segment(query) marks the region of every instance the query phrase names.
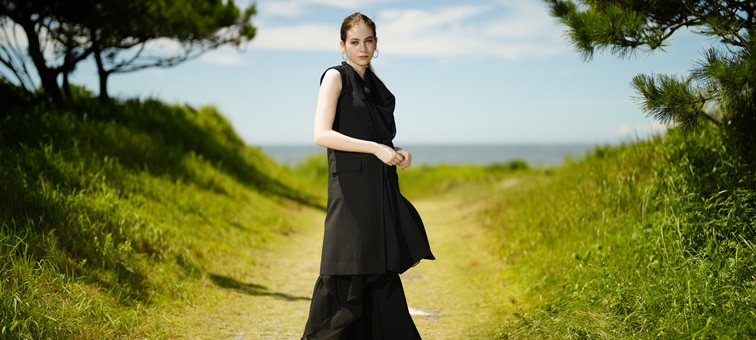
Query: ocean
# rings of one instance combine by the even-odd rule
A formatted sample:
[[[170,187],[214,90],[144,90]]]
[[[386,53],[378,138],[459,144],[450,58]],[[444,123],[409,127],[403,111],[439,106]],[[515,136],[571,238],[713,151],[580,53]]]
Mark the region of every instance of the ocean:
[[[478,164],[482,165],[503,164],[515,160],[521,160],[526,162],[531,166],[554,166],[563,163],[567,157],[580,158],[584,156],[595,148],[597,144],[485,144],[437,145],[401,145],[405,149],[410,151],[413,157],[413,165],[466,164]],[[261,149],[280,163],[287,165],[294,165],[306,158],[318,154],[325,156],[325,149],[314,145],[260,145]]]

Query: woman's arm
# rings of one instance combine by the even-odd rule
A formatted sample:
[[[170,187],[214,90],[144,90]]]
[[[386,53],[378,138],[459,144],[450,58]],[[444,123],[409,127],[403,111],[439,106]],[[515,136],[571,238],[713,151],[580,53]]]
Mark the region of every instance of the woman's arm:
[[[314,128],[314,140],[317,145],[341,151],[356,152],[373,154],[383,162],[388,165],[396,165],[403,161],[404,157],[389,146],[370,141],[350,137],[333,130],[333,124],[335,117],[336,109],[342,85],[340,72],[334,69],[330,69],[325,74],[319,91],[315,115]]]

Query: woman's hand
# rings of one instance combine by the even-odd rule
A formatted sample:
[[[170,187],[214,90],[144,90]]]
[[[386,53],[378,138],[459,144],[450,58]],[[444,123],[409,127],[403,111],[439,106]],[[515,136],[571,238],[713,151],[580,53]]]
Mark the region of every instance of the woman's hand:
[[[373,154],[380,159],[384,164],[391,166],[400,165],[406,160],[403,154],[386,145],[382,144],[377,144],[377,149]]]
[[[412,158],[411,154],[407,151],[402,149],[400,149],[396,152],[399,153],[403,158],[403,159],[398,165],[402,168],[400,169],[405,170],[411,166]]]

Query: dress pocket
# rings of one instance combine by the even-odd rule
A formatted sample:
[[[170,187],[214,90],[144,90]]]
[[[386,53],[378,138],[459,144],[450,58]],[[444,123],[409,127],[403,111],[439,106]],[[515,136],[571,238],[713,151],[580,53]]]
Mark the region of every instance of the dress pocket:
[[[337,174],[347,172],[353,172],[362,170],[362,163],[361,159],[357,158],[350,159],[341,159],[337,161],[333,160],[330,163],[330,169],[332,174]]]

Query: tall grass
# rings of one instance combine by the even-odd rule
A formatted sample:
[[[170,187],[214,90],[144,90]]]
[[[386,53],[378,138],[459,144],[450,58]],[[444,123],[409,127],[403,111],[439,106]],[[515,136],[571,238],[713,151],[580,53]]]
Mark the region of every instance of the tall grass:
[[[302,206],[322,207],[322,199],[310,187],[259,150],[245,145],[215,108],[168,105],[152,100],[130,100],[104,105],[82,93],[70,111],[53,111],[41,106],[17,106],[3,118],[0,133],[0,338],[78,338],[85,339],[159,337],[170,337],[172,333],[157,321],[155,306],[192,299],[190,286],[205,284],[212,275],[237,273],[255,260],[255,251],[297,229],[292,218]]]
[[[756,251],[753,240],[755,214],[754,173],[727,150],[715,130],[705,129],[694,136],[682,136],[673,131],[666,137],[619,147],[600,147],[584,160],[569,163],[546,174],[533,174],[518,186],[502,192],[488,210],[486,220],[501,233],[501,257],[512,269],[520,286],[528,292],[513,308],[512,319],[503,321],[498,335],[502,338],[744,338],[756,336]]]
[[[482,165],[444,164],[429,166],[425,165],[413,166],[405,170],[397,169],[400,180],[400,185],[403,195],[412,198],[426,197],[440,194],[461,186],[468,186],[474,184],[480,186],[496,186],[501,179],[506,176],[514,176],[528,171],[531,167],[524,161],[516,159],[502,164]],[[326,154],[324,150],[321,155],[313,155],[294,165],[292,170],[303,180],[323,188],[327,185],[328,167]]]
[[[258,149],[246,146],[215,107],[194,108],[148,100],[127,100],[103,105],[84,92],[68,111],[55,111],[20,100],[4,111],[0,127],[0,339],[172,338],[178,335],[165,320],[164,307],[188,304],[208,285],[219,286],[244,274],[266,246],[297,230],[296,215],[305,207],[323,209],[327,165],[323,154],[290,169],[275,163]],[[422,166],[399,172],[403,193],[412,199],[447,192],[466,194],[469,190],[451,191],[459,187],[481,188],[491,195],[479,221],[499,235],[499,254],[521,295],[500,309],[511,316],[500,321],[497,338],[756,338],[756,180],[753,157],[746,157],[715,129],[702,129],[694,136],[682,136],[673,131],[666,136],[622,146],[599,147],[584,159],[568,161],[560,167],[532,170],[522,161],[490,166]],[[0,98],[13,95],[0,86]]]

